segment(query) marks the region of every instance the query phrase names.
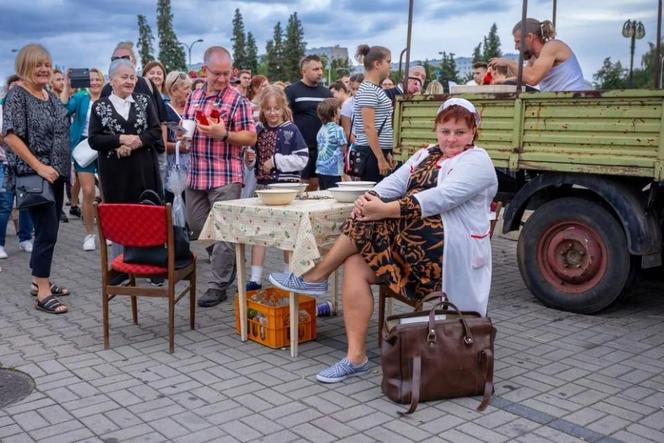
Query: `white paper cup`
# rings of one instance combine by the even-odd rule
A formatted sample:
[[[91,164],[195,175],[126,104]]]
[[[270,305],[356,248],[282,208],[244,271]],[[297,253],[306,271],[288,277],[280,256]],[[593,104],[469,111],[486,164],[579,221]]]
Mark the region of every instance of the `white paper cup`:
[[[195,120],[190,120],[184,119],[180,122],[185,131],[184,137],[187,138],[191,139],[193,137],[193,133],[196,127],[196,123]]]

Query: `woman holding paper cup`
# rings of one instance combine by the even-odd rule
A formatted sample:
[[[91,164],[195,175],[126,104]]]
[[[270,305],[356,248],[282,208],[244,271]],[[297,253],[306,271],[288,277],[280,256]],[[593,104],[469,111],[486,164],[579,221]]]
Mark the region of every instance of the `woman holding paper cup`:
[[[167,161],[166,180],[164,184],[165,194],[165,200],[172,203],[174,196],[169,186],[169,173],[176,163],[176,157],[175,152],[177,140],[177,132],[182,131],[186,137],[188,132],[194,132],[188,130],[182,120],[182,116],[187,99],[192,91],[192,80],[183,72],[173,71],[168,74],[164,83],[164,89],[167,95],[164,101],[166,105],[167,113],[167,121],[169,125],[168,135],[166,147],[167,157]],[[178,148],[179,152],[179,162],[180,168],[187,170],[190,162],[189,143],[180,143]],[[195,122],[191,121],[190,125]]]
[[[104,84],[104,75],[98,68],[90,68],[90,85],[89,89],[70,96],[72,90],[67,77],[64,95],[69,98],[67,105],[68,113],[72,120],[70,128],[70,144],[73,152],[78,144],[87,139],[92,105],[100,98],[102,88]],[[96,249],[94,229],[94,211],[93,204],[95,197],[95,175],[97,171],[97,163],[96,159],[85,165],[80,164],[73,158],[74,167],[83,196],[82,201],[82,212],[78,212],[82,217],[85,230],[83,245],[83,251],[92,251]],[[70,212],[78,210],[78,194],[75,190],[72,194],[72,206]]]
[[[111,95],[97,100],[92,107],[90,118],[88,142],[91,148],[99,152],[98,165],[103,198],[106,203],[137,203],[142,192],[149,189],[161,194],[162,190],[156,147],[161,138],[161,130],[158,115],[149,96],[139,93],[134,93],[137,77],[133,63],[124,59],[117,59],[112,62],[108,72],[112,89]]]

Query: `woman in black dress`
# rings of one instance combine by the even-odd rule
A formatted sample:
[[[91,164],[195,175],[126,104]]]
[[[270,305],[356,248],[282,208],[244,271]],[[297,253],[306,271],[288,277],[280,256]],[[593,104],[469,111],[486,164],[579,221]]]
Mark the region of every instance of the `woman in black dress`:
[[[104,201],[108,203],[138,203],[140,195],[144,190],[151,189],[161,194],[162,188],[155,145],[161,140],[161,130],[156,112],[148,96],[133,92],[137,79],[133,65],[127,60],[119,59],[112,62],[109,71],[110,81],[113,91],[110,96],[97,100],[92,107],[89,130],[89,145],[99,152],[99,172]]]
[[[52,188],[55,202],[28,208],[35,230],[34,246],[31,254],[30,265],[32,272],[31,294],[37,297],[36,308],[49,313],[60,314],[67,312],[67,307],[54,297],[69,295],[69,291],[54,284],[49,280],[53,255],[59,227],[59,216],[62,208],[64,187],[70,168],[70,155],[68,138],[69,130],[69,122],[66,110],[56,95],[46,89],[52,75],[52,59],[47,50],[39,44],[29,44],[20,50],[16,59],[16,71],[21,80],[21,84],[11,89],[5,98],[2,134],[8,148],[8,160],[14,176],[40,175]]]

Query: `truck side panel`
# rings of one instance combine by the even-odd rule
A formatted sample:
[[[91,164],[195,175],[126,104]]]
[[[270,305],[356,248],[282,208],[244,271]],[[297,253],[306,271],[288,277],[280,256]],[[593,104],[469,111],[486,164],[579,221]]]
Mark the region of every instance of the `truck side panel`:
[[[523,93],[518,99],[512,95],[482,94],[464,95],[476,105],[482,118],[477,144],[487,149],[496,166],[513,170],[522,169],[646,177],[664,181],[664,145],[661,138],[664,91],[637,90],[581,93]],[[424,97],[399,100],[395,123],[395,152],[404,159],[424,145],[435,142],[432,125],[436,109],[445,97]],[[515,112],[517,106],[522,107],[522,113]]]

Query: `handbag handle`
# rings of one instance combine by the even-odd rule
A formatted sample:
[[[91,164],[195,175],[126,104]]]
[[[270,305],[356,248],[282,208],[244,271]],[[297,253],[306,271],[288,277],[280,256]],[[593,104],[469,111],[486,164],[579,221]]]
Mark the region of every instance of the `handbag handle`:
[[[145,189],[140,195],[138,200],[142,204],[149,204],[157,206],[163,205],[162,199],[157,192],[151,189]]]
[[[464,329],[464,336],[463,340],[466,345],[472,345],[474,342],[470,328],[458,307],[446,299],[444,299],[432,307],[429,314],[429,318],[428,327],[429,331],[427,335],[427,343],[431,344],[436,342],[435,321],[436,309],[440,307],[444,308],[449,307],[453,309],[459,317],[459,319]],[[424,299],[432,298],[430,296],[438,293],[434,293]]]

